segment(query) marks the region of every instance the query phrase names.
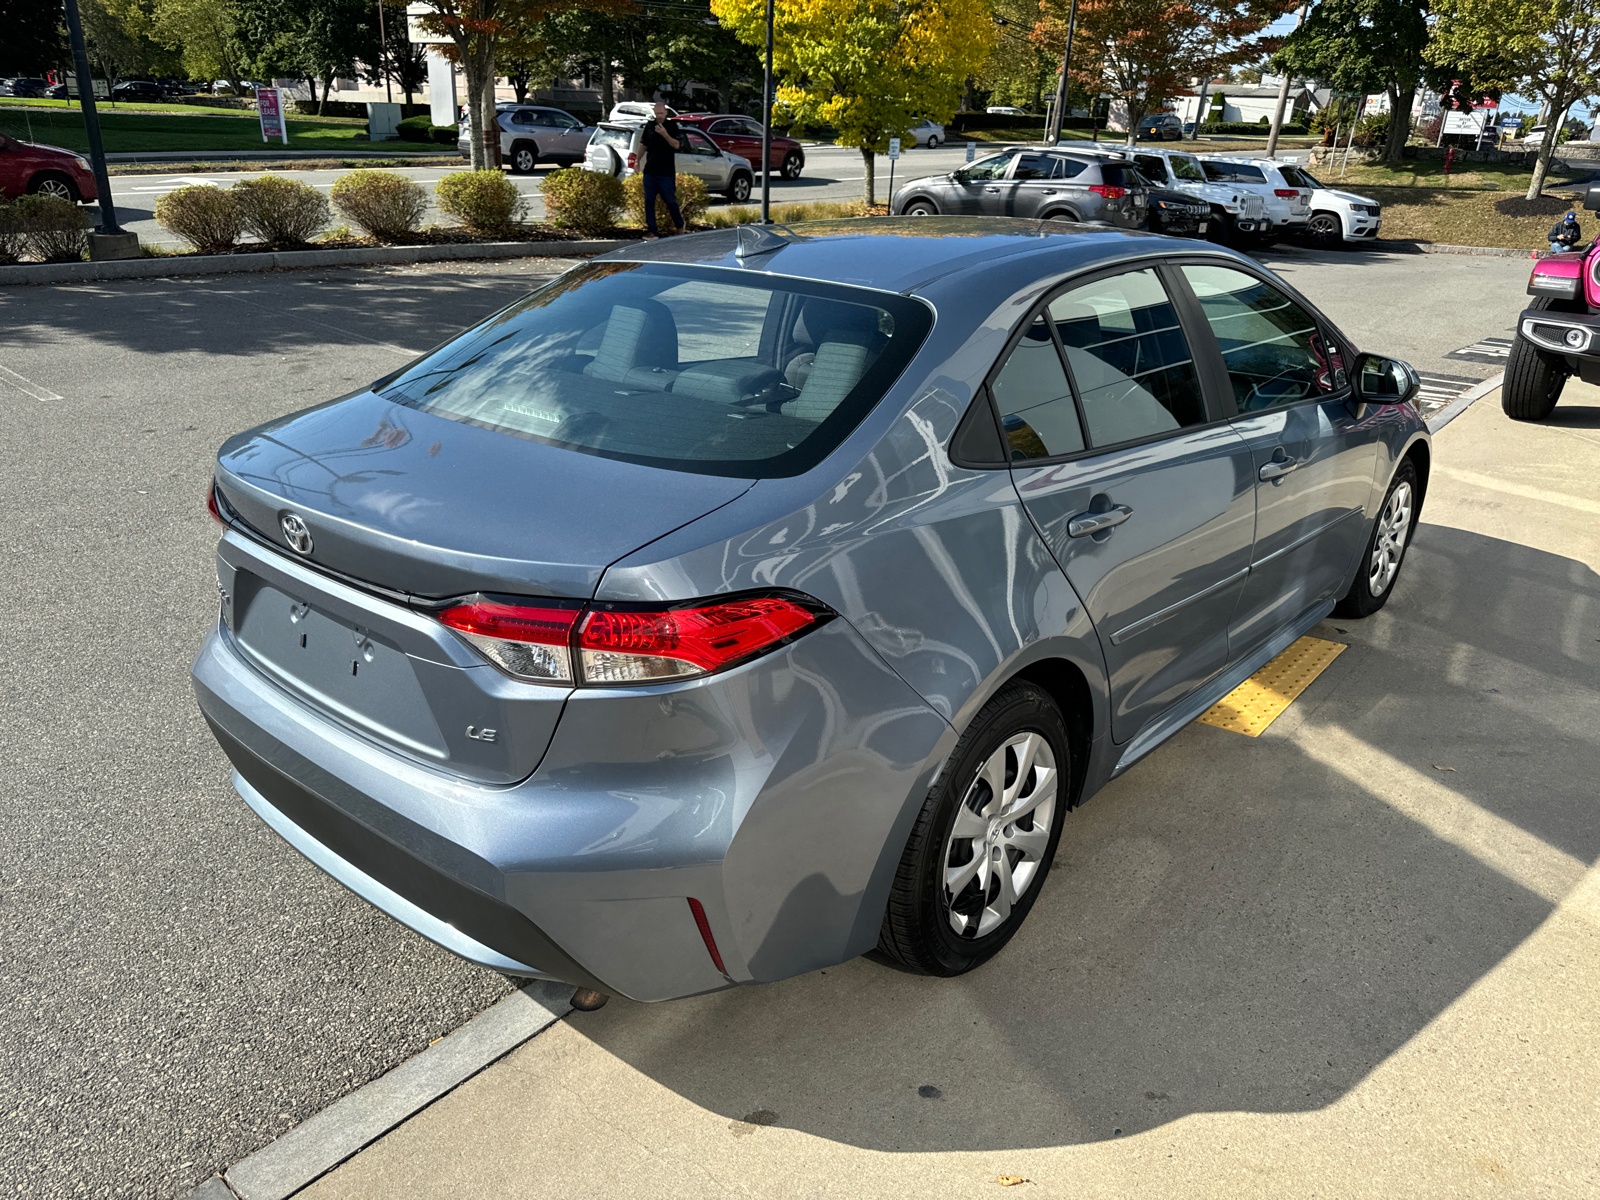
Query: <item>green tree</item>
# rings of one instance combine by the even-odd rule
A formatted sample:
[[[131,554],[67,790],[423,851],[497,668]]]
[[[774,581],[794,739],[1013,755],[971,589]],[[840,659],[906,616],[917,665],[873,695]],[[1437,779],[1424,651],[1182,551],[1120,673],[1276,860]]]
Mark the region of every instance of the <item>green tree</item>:
[[[1048,94],[1053,96],[1060,59],[1059,54],[1035,41],[1029,34],[1040,16],[1037,0],[994,0],[993,9],[996,27],[996,40],[989,58],[976,77],[976,85],[989,93],[989,103],[1023,107],[1033,112],[1042,112]]]
[[[1435,0],[1437,22],[1427,56],[1446,76],[1470,76],[1479,90],[1492,88],[1525,96],[1539,95],[1549,115],[1526,197],[1533,200],[1540,195],[1567,110],[1576,102],[1600,91],[1600,0]]]
[[[258,78],[305,78],[312,86],[312,99],[325,101],[334,76],[355,76],[357,61],[373,53],[378,42],[377,9],[367,0],[236,0],[238,39],[247,56],[251,73]]]
[[[1386,92],[1391,116],[1383,157],[1386,161],[1400,162],[1411,128],[1411,115],[1416,89],[1433,78],[1424,54],[1429,38],[1426,3],[1415,0],[1320,0],[1271,60],[1275,71],[1324,80],[1337,92]]]
[[[87,53],[93,71],[113,86],[121,78],[169,73],[178,66],[178,55],[152,38],[154,24],[150,3],[139,0],[78,0]]]
[[[833,125],[840,145],[858,148],[863,158],[866,202],[875,203],[875,155],[887,152],[890,137],[906,137],[920,118],[947,121],[955,112],[966,78],[983,68],[996,37],[987,4],[979,0],[775,0],[774,67],[783,82],[776,93],[776,106],[801,123]],[[742,40],[755,47],[765,44],[765,5],[763,0],[712,0],[712,12]]]
[[[151,12],[151,27],[154,38],[162,44],[179,52],[184,69],[192,79],[210,84],[217,79],[224,79],[237,91],[241,89],[246,51],[239,41],[238,10],[233,0],[154,0]]]

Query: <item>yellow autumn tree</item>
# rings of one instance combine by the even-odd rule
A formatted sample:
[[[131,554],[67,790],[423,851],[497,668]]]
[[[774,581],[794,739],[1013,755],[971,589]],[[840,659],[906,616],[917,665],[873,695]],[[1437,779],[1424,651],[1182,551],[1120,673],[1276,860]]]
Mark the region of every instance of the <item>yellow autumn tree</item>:
[[[774,106],[797,123],[831,125],[838,133],[838,144],[859,149],[863,157],[866,202],[875,203],[874,155],[887,152],[890,137],[906,138],[919,120],[948,121],[957,108],[964,79],[981,71],[993,47],[995,34],[989,8],[982,0],[774,0],[774,69],[779,79]],[[765,47],[765,0],[711,0],[712,13],[745,43]]]

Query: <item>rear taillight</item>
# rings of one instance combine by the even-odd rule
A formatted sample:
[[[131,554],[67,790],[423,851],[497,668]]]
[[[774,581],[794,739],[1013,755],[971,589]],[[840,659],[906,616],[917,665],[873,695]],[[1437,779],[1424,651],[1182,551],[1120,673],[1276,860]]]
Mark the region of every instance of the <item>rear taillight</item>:
[[[1298,198],[1300,194],[1297,189],[1274,189],[1275,196],[1279,198],[1292,199]]]
[[[627,169],[632,170],[637,169],[638,161],[638,155],[634,152],[630,152],[627,157],[626,163]]]
[[[206,502],[209,515],[220,524],[227,524],[220,510],[216,496],[216,485],[214,480],[208,485]]]
[[[712,673],[773,649],[820,623],[828,614],[823,607],[780,596],[758,596],[668,608],[631,606],[584,609],[555,602],[505,603],[480,598],[444,609],[437,617],[510,675],[533,682],[610,686],[679,680]]]
[[[567,684],[573,682],[571,646],[572,634],[582,610],[577,606],[503,604],[482,599],[450,607],[439,614],[440,621],[460,634],[491,661],[516,678],[537,682]]]
[[[1099,184],[1089,186],[1088,190],[1107,199],[1120,199],[1126,195],[1126,189],[1120,186]]]

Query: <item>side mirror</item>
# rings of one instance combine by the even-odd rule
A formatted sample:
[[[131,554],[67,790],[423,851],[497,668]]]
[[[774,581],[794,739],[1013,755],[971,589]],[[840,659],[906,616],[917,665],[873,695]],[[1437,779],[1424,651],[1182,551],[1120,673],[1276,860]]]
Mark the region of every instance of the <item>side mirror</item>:
[[[1593,184],[1587,190],[1582,207],[1590,212],[1600,210],[1600,184]]]
[[[1356,361],[1355,400],[1360,406],[1368,403],[1384,405],[1408,404],[1414,401],[1420,389],[1420,379],[1412,366],[1404,361],[1371,354],[1362,353]]]

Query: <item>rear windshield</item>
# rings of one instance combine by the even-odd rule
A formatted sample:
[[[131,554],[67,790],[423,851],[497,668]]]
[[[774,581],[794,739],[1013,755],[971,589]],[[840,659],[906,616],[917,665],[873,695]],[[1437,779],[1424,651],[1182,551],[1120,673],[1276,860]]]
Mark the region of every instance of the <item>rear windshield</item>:
[[[840,443],[880,399],[921,343],[933,320],[925,305],[903,297],[842,286],[664,264],[592,263],[576,268],[374,387],[386,399],[446,417],[584,453],[688,472],[755,479],[793,475],[811,468]]]
[[[1295,167],[1291,166],[1283,166],[1278,169],[1287,186],[1297,188],[1317,188],[1316,183],[1305,174]]]
[[[612,129],[601,127],[596,130],[591,139],[592,143],[599,145],[626,148],[630,145],[632,138],[632,130]]]
[[[1105,164],[1100,167],[1102,180],[1106,185],[1130,187],[1149,187],[1149,180],[1144,177],[1135,169],[1126,165],[1112,164]]]

